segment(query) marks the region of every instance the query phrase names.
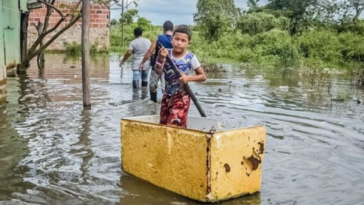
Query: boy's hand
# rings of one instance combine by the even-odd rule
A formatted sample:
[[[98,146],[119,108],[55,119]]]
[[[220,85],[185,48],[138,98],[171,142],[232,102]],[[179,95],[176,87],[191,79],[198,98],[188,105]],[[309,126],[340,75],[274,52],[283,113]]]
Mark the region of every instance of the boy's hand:
[[[144,65],[142,64],[140,64],[139,68],[139,72],[142,72]]]
[[[166,58],[168,54],[168,50],[166,48],[162,47],[159,51],[158,59],[161,61],[164,61]]]
[[[186,75],[183,73],[181,73],[181,77],[179,78],[179,82],[182,84],[187,84],[190,80],[190,76]]]

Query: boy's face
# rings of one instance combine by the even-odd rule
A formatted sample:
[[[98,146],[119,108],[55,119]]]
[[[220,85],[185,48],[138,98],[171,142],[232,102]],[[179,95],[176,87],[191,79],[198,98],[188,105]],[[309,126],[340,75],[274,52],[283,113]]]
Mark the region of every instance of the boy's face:
[[[189,42],[190,42],[187,34],[183,33],[176,32],[173,36],[172,40],[173,50],[173,51],[178,53],[183,52],[184,52],[187,47],[189,46]]]

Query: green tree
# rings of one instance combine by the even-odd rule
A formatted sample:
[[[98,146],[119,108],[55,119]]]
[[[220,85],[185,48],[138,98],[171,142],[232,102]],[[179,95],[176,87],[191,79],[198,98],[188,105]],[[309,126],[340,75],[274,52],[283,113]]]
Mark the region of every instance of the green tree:
[[[248,0],[247,5],[249,8],[258,8],[258,4],[259,0]]]
[[[354,13],[352,21],[354,22],[358,20],[360,16],[364,9],[364,0],[347,0],[348,5],[349,3],[349,9],[350,7],[352,11],[353,9],[353,15]]]
[[[112,19],[110,23],[111,26],[113,26],[117,25],[118,21],[116,19]]]
[[[260,8],[258,4],[259,0],[248,0],[247,4],[248,8],[249,8],[248,13],[260,12],[262,8],[261,7]]]
[[[26,54],[22,60],[18,70],[19,73],[26,73],[26,69],[30,66],[30,61],[37,56],[37,60],[39,69],[43,69],[43,60],[44,62],[43,54],[44,50],[50,45],[61,35],[70,28],[81,18],[82,14],[79,8],[83,0],[78,0],[78,2],[73,6],[68,7],[68,10],[63,10],[64,4],[60,3],[58,7],[54,5],[56,5],[56,0],[38,0],[38,2],[43,4],[46,8],[46,13],[42,17],[44,18],[36,23],[32,24],[36,29],[37,33],[37,37],[30,47],[27,50]],[[52,13],[56,13],[59,17],[57,21],[53,27],[50,23],[50,18]],[[58,28],[63,24],[64,25],[62,28]]]
[[[313,14],[312,19],[311,26],[314,25],[322,27],[325,27],[336,24],[338,23],[341,6],[341,0],[320,0],[315,8],[311,8]]]
[[[325,29],[326,30],[310,30],[304,31],[298,39],[300,48],[302,53],[304,57],[314,59],[319,59],[327,63],[338,63],[342,56],[341,54],[342,46],[339,40],[338,36],[336,32]]]
[[[269,0],[269,4],[265,7],[272,10],[277,10],[279,11],[290,20],[290,32],[291,34],[295,34],[303,30],[309,25],[310,25],[310,19],[312,19],[315,13],[313,12],[315,7],[318,5],[318,0]]]
[[[138,26],[142,28],[143,28],[143,30],[151,28],[152,25],[150,20],[147,19],[143,17],[139,17],[137,21]]]
[[[357,33],[363,35],[364,33],[364,25],[362,20],[360,20],[360,17],[364,9],[364,0],[343,0],[341,1],[340,1],[337,13],[335,15],[335,19],[339,20],[336,26],[338,26],[336,28],[338,32],[344,32],[349,31]]]
[[[258,12],[260,13],[249,13],[240,17],[238,21],[237,28],[243,32],[251,35],[255,35],[259,33],[265,32],[274,29],[288,30],[289,23],[288,19],[282,16],[283,17],[278,17],[278,18],[271,14],[263,12]]]
[[[123,22],[127,24],[132,24],[134,22],[134,18],[138,16],[138,10],[134,9],[130,9],[130,10],[125,11],[123,16],[121,16],[120,21],[121,22],[125,21]]]
[[[225,1],[217,0],[199,0],[197,4],[197,12],[194,16],[194,20],[200,27],[204,36],[207,40],[211,42],[211,41],[218,40],[221,35],[226,31],[234,28],[237,19],[238,11],[235,6],[234,0],[223,0]]]

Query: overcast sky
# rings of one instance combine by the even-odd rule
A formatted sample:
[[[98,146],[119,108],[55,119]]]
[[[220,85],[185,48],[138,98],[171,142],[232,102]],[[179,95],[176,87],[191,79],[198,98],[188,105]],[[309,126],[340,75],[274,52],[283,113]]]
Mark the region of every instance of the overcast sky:
[[[144,17],[152,21],[152,24],[157,25],[161,25],[167,20],[171,20],[175,25],[182,24],[193,24],[193,14],[196,13],[196,5],[198,0],[136,0],[139,5],[137,8],[140,16]],[[237,7],[243,8],[247,8],[247,0],[234,0]],[[121,11],[119,10],[111,10],[111,19],[119,19]],[[133,5],[129,7],[129,9],[134,8],[134,4],[130,4]],[[128,1],[131,2],[131,0]]]

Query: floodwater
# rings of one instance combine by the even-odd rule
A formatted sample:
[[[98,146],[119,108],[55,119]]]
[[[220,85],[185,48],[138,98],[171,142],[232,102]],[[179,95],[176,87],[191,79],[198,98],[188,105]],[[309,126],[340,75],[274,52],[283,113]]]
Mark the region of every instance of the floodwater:
[[[46,71],[39,73],[35,67],[30,68],[27,76],[8,78],[8,104],[0,110],[0,204],[110,204],[143,205],[193,205],[198,203],[156,187],[122,172],[121,165],[120,119],[124,117],[157,114],[159,106],[147,100],[147,92],[134,92],[131,86],[131,72],[128,64],[121,73],[115,56],[99,57],[91,61],[91,76],[92,110],[83,110],[82,101],[81,72],[80,59],[69,59],[62,55],[46,55]],[[267,146],[263,170],[262,188],[260,193],[221,203],[225,205],[257,205],[262,204],[275,205],[312,204],[364,204],[364,105],[356,103],[358,98],[363,101],[364,91],[351,86],[350,78],[331,76],[319,87],[311,86],[312,79],[306,79],[293,71],[281,69],[256,70],[251,68],[226,66],[228,72],[211,75],[206,83],[191,85],[207,115],[212,118],[218,118],[224,127],[241,127],[262,124],[267,127]],[[340,102],[334,99],[346,95],[348,100]],[[191,104],[191,115],[198,115],[196,108]]]

